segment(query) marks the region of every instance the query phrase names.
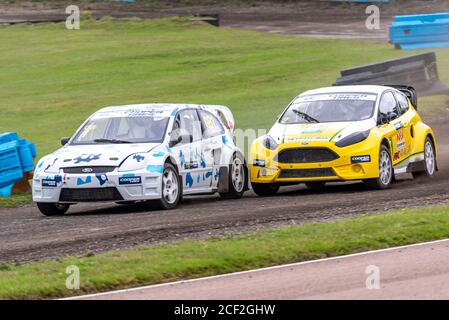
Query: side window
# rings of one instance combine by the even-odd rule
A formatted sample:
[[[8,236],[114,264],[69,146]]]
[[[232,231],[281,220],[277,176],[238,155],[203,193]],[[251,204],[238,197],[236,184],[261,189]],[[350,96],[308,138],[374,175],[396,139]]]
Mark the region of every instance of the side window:
[[[381,123],[387,123],[395,119],[399,116],[399,113],[397,107],[397,102],[392,92],[387,92],[382,96],[379,107],[379,119]]]
[[[224,129],[221,123],[212,113],[202,110],[199,111],[203,128],[203,136],[204,138],[208,138],[224,134]]]
[[[405,113],[409,110],[409,104],[408,99],[404,94],[400,93],[395,93],[401,113],[401,115]]]
[[[179,137],[185,135],[192,135],[192,141],[198,141],[202,139],[201,123],[198,117],[196,110],[185,110],[178,113],[175,119],[171,135],[171,140],[175,140]],[[182,141],[182,143],[187,143],[190,141]]]

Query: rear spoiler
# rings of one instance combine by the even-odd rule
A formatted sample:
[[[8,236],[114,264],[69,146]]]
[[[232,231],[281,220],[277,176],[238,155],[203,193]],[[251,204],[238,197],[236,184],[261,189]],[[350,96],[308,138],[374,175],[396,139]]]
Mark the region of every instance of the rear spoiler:
[[[233,135],[234,130],[235,126],[235,121],[233,115],[231,111],[228,107],[219,105],[203,105],[202,107],[206,110],[207,110],[215,114],[221,121],[227,130]]]
[[[418,99],[417,92],[415,88],[411,86],[401,85],[385,85],[385,86],[394,88],[405,94],[410,101],[416,110],[417,108],[418,110]]]

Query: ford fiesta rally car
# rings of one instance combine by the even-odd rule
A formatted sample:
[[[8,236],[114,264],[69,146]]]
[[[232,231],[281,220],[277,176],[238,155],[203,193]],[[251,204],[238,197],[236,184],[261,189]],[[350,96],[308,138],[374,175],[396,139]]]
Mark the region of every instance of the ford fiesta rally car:
[[[82,202],[109,201],[124,203],[148,200],[155,208],[170,209],[176,207],[182,195],[199,194],[219,192],[223,197],[240,198],[247,188],[248,173],[243,154],[235,145],[233,135],[234,119],[230,110],[223,106],[180,105],[172,104],[147,104],[112,107],[101,109],[89,118],[85,122],[71,138],[62,138],[63,147],[38,161],[34,175],[33,184],[33,200],[44,215],[53,215],[64,214],[71,204]]]
[[[303,93],[294,99],[283,112],[268,134],[259,138],[252,143],[249,161],[251,184],[256,194],[264,196],[275,194],[282,185],[304,183],[311,188],[322,187],[326,182],[338,181],[363,180],[368,187],[381,189],[388,188],[394,179],[394,174],[411,173],[415,176],[423,174],[432,177],[437,169],[436,156],[436,141],[432,129],[423,123],[417,111],[417,101],[416,92],[412,87],[400,86],[342,86],[314,90]]]

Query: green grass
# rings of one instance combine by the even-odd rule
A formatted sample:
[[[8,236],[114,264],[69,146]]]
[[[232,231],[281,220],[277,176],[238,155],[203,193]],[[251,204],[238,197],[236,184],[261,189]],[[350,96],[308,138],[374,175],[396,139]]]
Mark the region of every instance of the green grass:
[[[268,128],[280,112],[293,97],[304,90],[332,84],[338,75],[340,69],[410,54],[395,50],[389,45],[370,42],[326,39],[314,39],[213,27],[201,24],[193,24],[184,19],[169,19],[144,21],[104,19],[98,22],[88,20],[81,23],[81,30],[66,30],[63,24],[18,25],[0,27],[0,40],[2,44],[0,85],[0,132],[16,131],[36,143],[40,157],[58,148],[60,136],[71,135],[87,116],[103,106],[149,102],[179,102],[224,104],[229,106],[235,114],[238,128]],[[439,50],[439,57],[444,68],[449,68],[449,57]],[[441,72],[448,79],[448,73]]]
[[[32,202],[32,198],[31,193],[17,193],[19,194],[14,194],[10,197],[0,197],[0,207],[11,207],[23,205],[28,204]]]
[[[423,209],[406,209],[378,215],[371,215],[325,223],[315,223],[235,236],[227,238],[218,238],[201,241],[188,241],[162,246],[146,247],[130,250],[111,252],[94,256],[64,258],[21,265],[0,265],[0,299],[43,298],[67,296],[156,283],[220,274],[293,262],[343,255],[351,253],[440,239],[449,237],[449,204]],[[71,265],[80,267],[80,290],[70,291],[65,288],[66,268]]]

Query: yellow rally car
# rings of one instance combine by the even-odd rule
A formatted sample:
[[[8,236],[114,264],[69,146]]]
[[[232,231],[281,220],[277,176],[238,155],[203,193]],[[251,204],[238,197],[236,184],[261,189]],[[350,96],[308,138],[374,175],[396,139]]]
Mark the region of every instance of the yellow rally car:
[[[437,170],[435,137],[431,128],[423,123],[417,111],[417,93],[412,87],[402,86],[339,86],[308,91],[295,98],[282,113],[268,134],[257,139],[252,144],[250,154],[250,173],[252,187],[256,194],[266,196],[275,194],[282,185],[304,183],[310,188],[322,187],[326,182],[338,181],[363,180],[368,187],[380,189],[388,188],[394,180],[395,174],[411,173],[415,176],[420,175],[433,176]]]

